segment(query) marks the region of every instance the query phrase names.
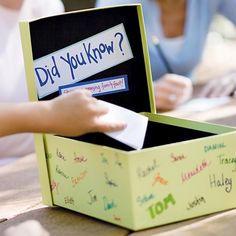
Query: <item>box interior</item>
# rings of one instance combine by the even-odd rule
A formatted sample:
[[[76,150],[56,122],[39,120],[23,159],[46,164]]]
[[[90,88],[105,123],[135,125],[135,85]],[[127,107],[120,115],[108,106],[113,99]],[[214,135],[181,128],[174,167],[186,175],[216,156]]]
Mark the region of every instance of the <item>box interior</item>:
[[[144,143],[143,149],[153,147],[184,141],[194,139],[206,137],[211,136],[216,134],[211,133],[188,128],[180,127],[174,125],[166,124],[150,121],[149,120],[146,135]],[[126,151],[130,151],[134,150],[134,149],[101,133],[95,133],[91,134],[88,134],[75,138],[77,140],[90,143],[95,144],[106,146]]]

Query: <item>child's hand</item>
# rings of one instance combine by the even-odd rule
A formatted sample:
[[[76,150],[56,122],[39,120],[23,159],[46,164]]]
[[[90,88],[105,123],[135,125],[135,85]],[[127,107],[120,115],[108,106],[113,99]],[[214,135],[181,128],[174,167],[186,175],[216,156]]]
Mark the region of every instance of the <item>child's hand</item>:
[[[222,77],[212,79],[207,83],[206,84],[199,93],[198,96],[201,97],[221,97],[234,95],[236,90],[236,73],[234,72]]]
[[[115,122],[110,122],[108,123],[100,119],[103,115],[109,112],[108,108],[101,104],[96,98],[92,97],[90,92],[86,90],[81,90],[79,89],[63,95],[56,98],[52,100],[45,102],[47,106],[48,110],[47,114],[48,114],[50,122],[48,122],[48,126],[47,130],[49,130],[53,133],[61,135],[70,136],[76,136],[84,134],[90,132],[106,132],[117,131],[122,129],[127,126],[122,122],[119,123]]]

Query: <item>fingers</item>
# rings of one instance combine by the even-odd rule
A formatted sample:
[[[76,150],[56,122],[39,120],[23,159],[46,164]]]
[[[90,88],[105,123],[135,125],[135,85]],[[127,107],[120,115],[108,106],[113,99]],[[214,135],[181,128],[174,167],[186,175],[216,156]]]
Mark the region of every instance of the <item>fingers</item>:
[[[96,116],[100,116],[104,115],[109,112],[109,108],[103,104],[100,100],[94,98],[94,100],[91,100],[90,109],[90,110],[92,114],[92,115]]]
[[[178,88],[180,89],[189,85],[189,81],[191,81],[186,77],[175,74],[166,74],[160,78],[160,81],[162,81],[169,84],[178,89]]]
[[[87,118],[88,119],[88,123],[90,123],[91,128],[90,132],[111,132],[118,131],[123,129],[127,127],[126,123],[122,122],[108,122],[103,120],[102,117],[109,112],[109,108],[100,100],[99,100],[92,96],[90,92],[84,91],[81,90],[81,94],[82,92],[86,97],[85,98],[89,111]],[[77,95],[79,96],[82,94]]]
[[[96,129],[95,127],[95,132],[113,132],[122,130],[126,128],[127,126],[127,124],[123,122],[115,123],[109,123],[98,120],[97,121],[95,125]]]
[[[198,97],[209,97],[212,89],[214,88],[212,87],[214,87],[212,83],[207,83],[201,90],[198,94]]]
[[[187,100],[191,97],[193,89],[192,83],[188,78],[181,76],[172,74],[168,74],[164,76],[159,80],[154,83],[155,95],[157,109],[162,109],[166,110],[173,109]]]
[[[220,86],[219,86],[215,88],[209,93],[208,97],[218,97],[227,96],[231,94],[232,91],[233,93],[234,89],[234,85],[232,84],[226,84],[228,85]]]
[[[212,81],[210,82],[203,87],[202,91],[200,91],[199,96],[200,97],[215,97],[220,95],[223,90],[223,86],[219,86],[221,85],[215,81]]]
[[[118,131],[123,129],[127,126],[125,122],[121,121],[114,121],[110,118],[107,117],[109,117],[109,113],[108,116],[103,116],[110,111],[107,105],[102,101],[98,100],[97,103],[97,107],[101,108],[101,111],[97,113],[97,117],[95,117],[94,122],[94,126],[96,129],[96,131],[103,132],[109,132]]]
[[[232,74],[227,76],[212,80],[203,87],[198,96],[201,97],[218,97],[233,95],[236,87],[236,77],[235,73]]]
[[[159,92],[157,90],[155,97],[156,101],[156,105],[158,108],[159,109],[163,110],[167,110],[175,108],[177,105],[179,98],[178,96],[171,98],[171,94],[170,93],[162,92],[160,89]]]

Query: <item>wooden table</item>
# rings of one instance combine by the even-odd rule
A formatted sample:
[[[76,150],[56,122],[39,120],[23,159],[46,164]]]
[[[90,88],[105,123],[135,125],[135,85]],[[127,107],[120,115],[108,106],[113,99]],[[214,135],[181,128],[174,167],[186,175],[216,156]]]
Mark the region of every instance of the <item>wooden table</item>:
[[[194,120],[207,122],[212,123],[220,124],[223,125],[236,126],[236,99],[231,99],[228,103],[220,106],[218,106],[206,111],[189,111],[185,112],[176,110],[163,113],[165,114],[165,115],[177,117]]]
[[[41,197],[36,159],[35,153],[13,162],[0,168],[0,219],[2,219],[0,225],[0,235],[2,235],[6,228],[12,226],[30,219],[34,219],[39,221],[47,231],[49,231],[51,236],[65,235],[70,236],[80,235],[93,236],[112,236],[123,236],[127,235],[136,236],[181,236],[236,236],[236,210],[232,210],[180,222],[150,229],[137,232],[133,232],[129,230],[74,212],[60,208],[53,208],[44,206],[41,202]],[[236,126],[236,100],[233,100],[226,105],[204,112],[186,113],[176,112],[167,112],[168,115],[228,125]]]

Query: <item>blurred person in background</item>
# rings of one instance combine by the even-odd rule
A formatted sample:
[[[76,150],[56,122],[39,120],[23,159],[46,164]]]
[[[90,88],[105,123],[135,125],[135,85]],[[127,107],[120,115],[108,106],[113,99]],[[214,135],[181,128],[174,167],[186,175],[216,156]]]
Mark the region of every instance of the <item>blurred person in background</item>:
[[[58,14],[64,11],[64,6],[60,0],[0,0],[0,29],[1,33],[0,42],[0,78],[1,82],[0,91],[0,103],[16,103],[28,101],[28,95],[25,76],[23,58],[19,28],[19,21],[21,20],[28,19],[27,20],[48,15]],[[25,133],[24,134],[10,135],[9,136],[0,138],[0,157],[6,157],[13,158],[25,155],[34,151],[33,135]]]
[[[115,0],[111,1],[105,0],[97,0],[96,7],[102,7],[111,5],[115,5],[135,3],[141,3],[142,5],[146,30],[154,87],[157,110],[166,110],[173,109],[187,101],[191,98],[193,88],[192,83],[194,80],[193,75],[193,71],[201,60],[207,37],[212,20],[216,14],[222,14],[236,25],[236,16],[235,12],[236,6],[236,0],[144,0]],[[200,91],[199,96],[208,97],[216,97],[232,95],[236,88],[236,74],[231,74],[220,79],[212,80]]]

